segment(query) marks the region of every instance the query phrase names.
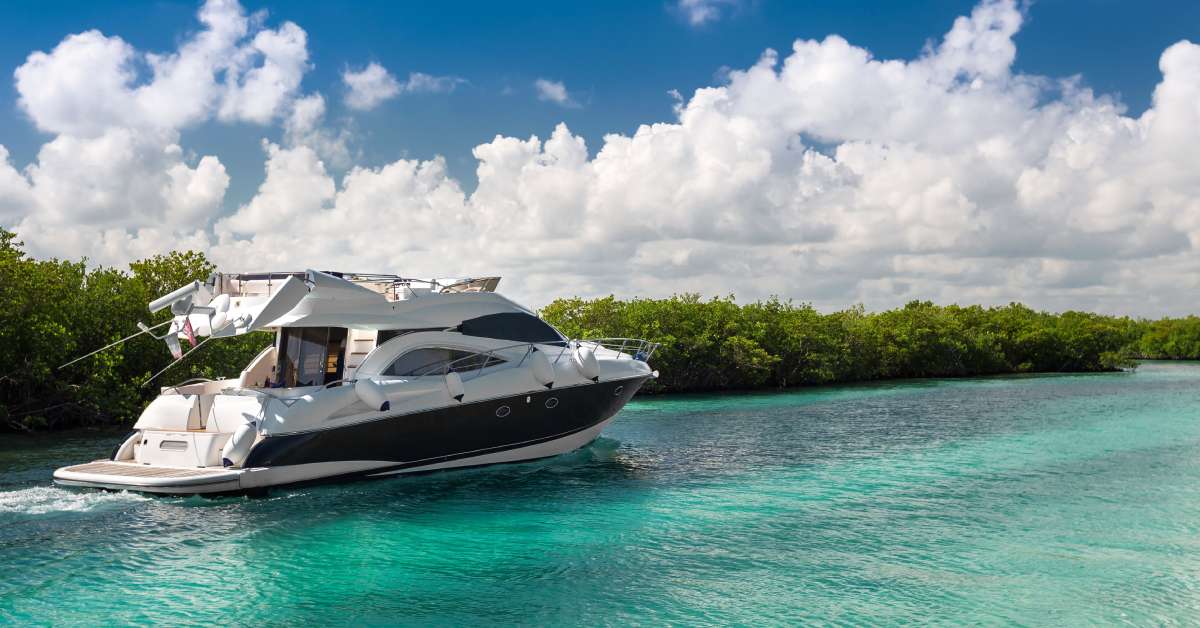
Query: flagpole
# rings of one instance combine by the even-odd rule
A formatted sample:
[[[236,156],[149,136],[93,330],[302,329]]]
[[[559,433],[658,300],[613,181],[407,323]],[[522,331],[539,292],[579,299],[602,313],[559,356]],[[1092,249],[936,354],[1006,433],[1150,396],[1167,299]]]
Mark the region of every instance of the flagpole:
[[[208,342],[217,337],[217,335],[225,329],[231,326],[236,326],[236,323],[243,319],[239,318],[226,323],[219,330],[211,330],[210,335],[181,357],[175,360],[143,382],[140,386],[144,387],[163,373],[178,364],[197,351]]]

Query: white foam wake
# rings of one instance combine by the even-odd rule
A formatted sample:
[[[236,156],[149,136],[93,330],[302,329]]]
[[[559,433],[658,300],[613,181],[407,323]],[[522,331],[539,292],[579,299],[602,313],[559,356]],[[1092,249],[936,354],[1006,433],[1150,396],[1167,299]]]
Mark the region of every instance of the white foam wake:
[[[13,491],[0,492],[0,513],[37,515],[58,512],[78,512],[100,509],[148,500],[149,498],[128,492],[74,491],[52,486],[42,486]]]

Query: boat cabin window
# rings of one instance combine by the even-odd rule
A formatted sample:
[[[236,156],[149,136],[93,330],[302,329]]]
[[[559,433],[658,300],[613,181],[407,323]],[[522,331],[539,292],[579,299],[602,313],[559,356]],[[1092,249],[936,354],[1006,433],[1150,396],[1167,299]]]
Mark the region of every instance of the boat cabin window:
[[[276,387],[320,386],[342,379],[343,375],[347,329],[338,327],[287,327],[281,329],[278,335],[276,377]]]
[[[381,345],[395,337],[412,333],[428,331],[443,331],[445,327],[431,327],[429,328],[397,329],[387,329],[377,331],[376,346]]]
[[[415,349],[400,356],[380,374],[387,376],[441,375],[446,371],[445,367],[453,363],[450,369],[456,372],[464,373],[492,367],[505,363],[501,358],[454,349],[437,347]]]
[[[463,321],[458,329],[463,335],[510,340],[516,342],[552,343],[564,340],[563,336],[549,324],[537,317],[529,314],[517,312],[510,312],[487,315]]]

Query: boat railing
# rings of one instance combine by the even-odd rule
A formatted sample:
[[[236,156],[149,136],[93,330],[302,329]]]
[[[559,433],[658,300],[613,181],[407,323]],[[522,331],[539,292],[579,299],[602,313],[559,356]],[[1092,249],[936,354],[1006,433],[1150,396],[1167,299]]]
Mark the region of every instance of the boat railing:
[[[592,345],[593,350],[601,348],[613,351],[618,354],[617,359],[624,355],[628,355],[632,358],[643,361],[649,361],[653,354],[661,347],[661,343],[652,342],[648,340],[635,338],[599,338],[597,339],[587,339],[574,341],[580,345]]]
[[[496,354],[503,352],[514,358],[516,350],[525,349],[516,366],[520,367],[538,347],[558,347],[559,351],[549,360],[556,365],[566,356],[569,360],[568,350],[591,345],[593,351],[604,349],[616,352],[616,360],[625,357],[646,362],[661,345],[644,339],[624,338],[601,338],[597,339],[569,340],[519,343],[482,351],[473,352],[465,356],[441,361],[430,365],[417,372],[415,376],[445,375],[451,372],[459,373],[460,377],[468,376],[472,378],[479,376],[485,368],[510,361]]]
[[[613,352],[617,360],[626,358],[647,362],[662,344],[643,339],[629,338],[594,338],[537,342],[523,342],[469,353],[461,357],[443,360],[426,366],[415,373],[414,377],[444,375],[454,371],[465,379],[472,379],[481,375],[484,369],[512,361],[517,351],[524,350],[514,366],[521,367],[534,351],[543,350],[552,364],[557,364],[571,356],[570,350],[589,347],[595,352],[601,349]],[[302,396],[279,396],[256,387],[252,388],[229,388],[221,390],[223,394],[259,396],[277,400],[289,406]],[[352,384],[358,379],[352,378],[343,378],[323,385],[323,389]],[[177,388],[194,380],[163,389]],[[545,349],[559,348],[557,352]]]
[[[495,366],[511,361],[496,354],[503,352],[512,358],[517,350],[525,349],[515,366],[520,367],[532,352],[537,351],[536,344],[551,344],[549,343],[518,343],[481,351],[472,352],[465,356],[443,360],[429,365],[416,372],[415,377],[439,375],[443,376],[451,372],[455,372],[465,379],[469,379],[480,376],[483,370],[491,366]]]
[[[323,271],[384,295],[386,299],[393,302],[416,298],[432,293],[483,292],[494,292],[501,278],[496,276],[450,279],[423,278],[407,277],[395,274]],[[206,282],[213,294],[227,294],[231,297],[271,297],[288,278],[306,279],[308,271],[281,271],[275,272],[241,273],[213,273]]]

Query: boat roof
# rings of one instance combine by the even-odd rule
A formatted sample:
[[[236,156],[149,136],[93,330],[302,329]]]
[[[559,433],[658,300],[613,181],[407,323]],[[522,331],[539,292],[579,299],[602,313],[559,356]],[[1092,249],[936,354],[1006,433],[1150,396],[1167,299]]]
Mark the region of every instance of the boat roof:
[[[186,321],[196,335],[229,336],[267,328],[334,326],[364,329],[405,329],[451,327],[471,318],[498,313],[532,311],[494,292],[501,277],[419,279],[387,274],[335,272],[309,270],[301,272],[213,273],[203,282],[194,282],[149,303],[151,313],[169,307],[177,317],[173,331],[182,331]]]

